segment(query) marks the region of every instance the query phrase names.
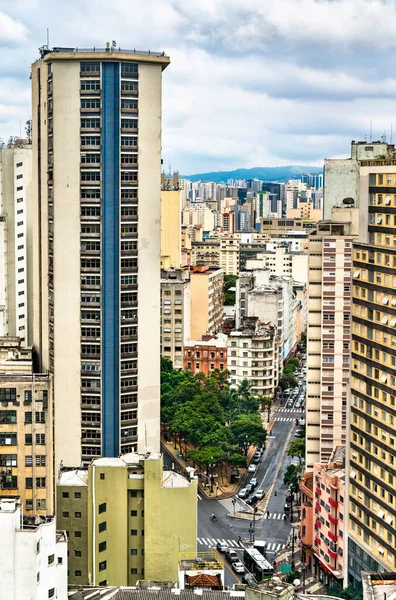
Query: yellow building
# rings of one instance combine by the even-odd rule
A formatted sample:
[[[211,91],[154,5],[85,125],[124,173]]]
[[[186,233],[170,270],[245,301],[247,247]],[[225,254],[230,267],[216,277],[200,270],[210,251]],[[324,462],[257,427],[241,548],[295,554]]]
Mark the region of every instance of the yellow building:
[[[192,340],[200,339],[205,333],[216,333],[221,330],[223,315],[223,283],[224,279],[222,270],[217,268],[211,268],[207,266],[194,267],[191,272],[190,285],[191,309],[190,313],[191,319],[190,335]]]
[[[24,512],[28,514],[53,514],[54,508],[53,434],[52,377],[48,374],[34,374],[33,369],[32,348],[22,347],[20,337],[0,337],[0,496],[20,496]]]
[[[348,560],[348,584],[354,584],[361,581],[361,570],[390,571],[395,570],[396,564],[396,331],[396,193],[396,171],[387,174],[384,168],[384,173],[370,173],[368,184],[368,226],[369,244],[359,243],[354,244],[353,260],[352,343],[349,488],[350,494]]]
[[[57,526],[68,531],[70,544],[69,565],[69,584],[81,584],[125,586],[134,585],[137,580],[178,581],[178,554],[181,548],[187,552],[196,552],[197,536],[197,479],[190,480],[172,471],[164,471],[162,454],[145,455],[127,454],[119,458],[105,458],[94,460],[87,470],[63,470],[60,474],[57,487]]]
[[[172,180],[166,180],[163,175],[162,179],[161,204],[161,268],[180,268],[181,264],[181,221],[182,199],[182,192],[179,188],[179,181],[176,173]]]
[[[322,219],[323,212],[322,209],[315,209],[312,202],[300,202],[298,208],[287,208],[287,219],[294,219],[309,220],[318,221]]]

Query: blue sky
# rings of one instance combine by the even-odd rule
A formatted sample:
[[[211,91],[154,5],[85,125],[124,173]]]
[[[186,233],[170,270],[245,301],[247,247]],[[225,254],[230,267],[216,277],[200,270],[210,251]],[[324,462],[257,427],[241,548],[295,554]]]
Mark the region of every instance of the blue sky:
[[[396,42],[396,0],[114,0],[110,2],[103,0],[0,0],[0,44],[2,52],[0,67],[0,137],[7,141],[10,135],[17,135],[31,113],[29,67],[38,56],[37,48],[46,42],[46,28],[50,27],[50,44],[62,46],[104,46],[106,41],[116,40],[120,47],[163,50],[171,57],[171,64],[163,74],[163,163],[184,173],[232,169],[240,167],[271,166],[291,164],[321,164],[325,157],[349,156],[350,139],[363,139],[373,121],[373,136],[376,140],[386,131],[389,139],[392,120],[396,131],[396,70],[392,68]]]

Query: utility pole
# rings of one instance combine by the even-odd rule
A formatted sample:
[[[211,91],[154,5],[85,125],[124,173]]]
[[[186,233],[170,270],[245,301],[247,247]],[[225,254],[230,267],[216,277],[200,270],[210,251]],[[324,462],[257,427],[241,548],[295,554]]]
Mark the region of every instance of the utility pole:
[[[292,571],[294,571],[295,567],[295,550],[294,533],[294,529],[292,526],[292,550],[291,563]]]

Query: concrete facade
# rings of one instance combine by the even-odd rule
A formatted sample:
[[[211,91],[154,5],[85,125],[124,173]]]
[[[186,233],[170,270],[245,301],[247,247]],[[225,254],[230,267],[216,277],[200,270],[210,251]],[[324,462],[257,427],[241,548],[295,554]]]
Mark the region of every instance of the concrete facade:
[[[203,266],[192,269],[190,275],[191,305],[191,318],[190,335],[193,340],[198,339],[207,333],[215,334],[221,330],[223,315],[223,271],[219,269]]]
[[[53,390],[51,374],[34,374],[33,369],[32,348],[22,347],[20,339],[7,336],[0,339],[0,498],[18,495],[25,515],[37,514],[39,515],[54,514],[53,419]]]
[[[159,450],[160,342],[160,263],[161,73],[170,61],[165,55],[98,51],[84,52],[56,49],[46,52],[32,65],[33,121],[33,234],[36,244],[33,249],[33,341],[38,352],[40,368],[54,372],[55,424],[55,464],[74,465],[100,455],[114,456],[122,452]]]
[[[163,471],[162,455],[140,455],[128,454],[118,458],[100,459],[93,461],[88,470],[67,470],[60,473],[57,489],[57,503],[58,523],[68,531],[71,539],[79,532],[74,550],[78,548],[79,556],[70,554],[69,583],[101,585],[134,585],[137,580],[178,581],[178,554],[181,548],[189,552],[196,552],[197,520],[197,479],[189,480],[171,471]],[[75,499],[71,500],[75,492],[80,493],[78,519],[71,510],[77,505]]]
[[[164,261],[166,261],[167,267],[180,268],[181,264],[181,223],[182,193],[180,189],[162,189],[161,194],[161,266],[164,267]]]
[[[1,580],[0,593],[0,600],[47,600],[53,598],[61,600],[67,600],[67,570],[68,566],[67,547],[67,538],[65,532],[56,530],[55,517],[27,517],[22,515],[20,502],[18,497],[0,498],[0,576]]]
[[[174,368],[183,368],[183,350],[185,341],[190,339],[190,313],[191,309],[190,278],[189,270],[180,269],[161,269],[161,356],[172,360]]]

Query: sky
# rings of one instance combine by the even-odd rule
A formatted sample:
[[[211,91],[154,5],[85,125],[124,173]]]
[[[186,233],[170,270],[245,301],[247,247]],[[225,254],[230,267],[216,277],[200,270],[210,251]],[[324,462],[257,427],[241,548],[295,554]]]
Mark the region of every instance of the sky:
[[[103,46],[112,39],[122,48],[163,51],[172,59],[163,76],[163,155],[164,165],[185,174],[263,166],[298,165],[321,165],[324,158],[349,157],[351,140],[363,140],[372,125],[373,139],[379,139],[385,132],[389,142],[392,121],[396,139],[396,71],[394,57],[396,46],[396,0],[110,0],[0,0],[0,137],[6,142],[11,135],[18,135],[31,115],[29,70],[32,62],[38,58],[38,47],[46,43],[47,26],[50,32],[50,46],[84,47]]]

